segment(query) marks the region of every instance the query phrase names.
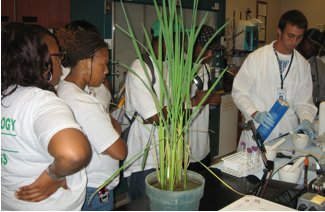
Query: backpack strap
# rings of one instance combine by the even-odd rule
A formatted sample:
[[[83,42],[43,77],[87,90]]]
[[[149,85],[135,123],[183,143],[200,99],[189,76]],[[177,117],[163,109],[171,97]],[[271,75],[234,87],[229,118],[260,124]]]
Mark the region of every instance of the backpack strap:
[[[126,114],[126,112],[124,115],[128,120],[131,126],[132,124],[135,120],[137,115],[138,115],[138,112],[135,112],[132,117],[131,120]]]

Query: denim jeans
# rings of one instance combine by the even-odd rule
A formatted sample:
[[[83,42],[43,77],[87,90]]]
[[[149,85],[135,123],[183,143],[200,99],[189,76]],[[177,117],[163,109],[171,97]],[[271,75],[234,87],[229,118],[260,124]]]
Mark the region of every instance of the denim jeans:
[[[98,188],[91,187],[87,187],[86,199],[83,206],[82,207],[82,211],[108,211],[113,209],[114,207],[114,197],[113,190],[108,190],[109,192],[109,201],[104,204],[101,204],[100,202],[97,194],[94,195],[91,200],[89,204],[88,206],[88,204],[89,200],[92,195],[97,189]]]
[[[146,195],[146,188],[145,179],[147,175],[157,170],[155,169],[150,169],[146,170],[132,173],[132,175],[127,178],[128,185],[127,200],[128,203]]]

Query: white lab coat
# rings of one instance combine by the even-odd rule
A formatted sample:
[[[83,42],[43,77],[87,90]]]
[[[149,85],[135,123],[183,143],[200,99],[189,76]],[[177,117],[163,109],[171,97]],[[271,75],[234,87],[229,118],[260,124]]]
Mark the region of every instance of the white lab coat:
[[[273,48],[274,40],[272,43],[256,50],[247,57],[233,82],[232,96],[236,105],[245,117],[246,121],[251,120],[251,115],[256,111],[269,111],[278,98],[277,88],[280,87],[281,82],[278,63]],[[284,87],[287,88],[286,95],[286,101],[291,105],[288,110],[266,140],[266,142],[292,130],[298,125],[298,118],[302,121],[306,119],[312,124],[318,110],[313,103],[312,98],[312,84],[310,64],[294,49],[294,56],[291,67],[287,76],[284,81]],[[256,146],[256,142],[252,138],[252,130],[243,130],[239,143],[246,142],[246,147]],[[260,125],[255,122],[256,129]]]

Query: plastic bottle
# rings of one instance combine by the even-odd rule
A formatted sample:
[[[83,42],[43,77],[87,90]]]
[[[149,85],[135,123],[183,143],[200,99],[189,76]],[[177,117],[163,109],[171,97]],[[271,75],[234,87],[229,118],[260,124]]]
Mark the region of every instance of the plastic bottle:
[[[276,126],[280,120],[289,108],[290,107],[289,103],[282,99],[278,99],[273,106],[269,112],[272,116],[273,117],[274,125],[269,129],[265,128],[262,124],[257,128],[257,133],[258,131],[261,136],[262,140],[264,140],[264,142]]]

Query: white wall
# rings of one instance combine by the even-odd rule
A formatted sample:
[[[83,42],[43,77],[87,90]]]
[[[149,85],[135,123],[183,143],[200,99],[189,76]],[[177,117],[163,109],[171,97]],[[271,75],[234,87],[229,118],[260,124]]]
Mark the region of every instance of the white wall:
[[[266,33],[266,44],[270,43],[272,41],[277,39],[277,28],[278,22],[281,16],[281,0],[264,0],[262,1],[267,2],[267,10]],[[257,15],[257,5],[256,0],[226,0],[226,19],[228,18],[232,18],[233,16],[234,10],[235,12],[235,22],[236,26],[237,24],[240,19],[240,12],[242,12],[242,20],[246,20],[246,12],[248,7],[253,12],[251,13],[250,14],[251,18],[257,18],[256,13]],[[249,16],[248,15],[248,20],[250,20]]]
[[[308,29],[311,28],[316,28],[316,24],[323,24],[325,27],[325,0],[282,0],[281,5],[281,12],[282,14],[287,11],[289,10],[296,9],[304,13],[304,14],[307,18],[308,22]]]
[[[325,24],[325,0],[261,0],[267,3],[267,21],[266,45],[272,41],[277,39],[277,28],[278,22],[280,18],[283,13],[289,10],[295,9],[299,10],[304,13],[307,18],[309,24],[307,28],[316,28],[316,24]],[[233,13],[235,10],[235,15],[236,25],[240,18],[240,12],[242,12],[242,20],[246,20],[246,15],[245,13],[248,7],[252,12],[250,14],[252,18],[256,18],[256,4],[257,0],[226,0],[226,18],[233,18]],[[248,16],[248,20],[250,19]]]

